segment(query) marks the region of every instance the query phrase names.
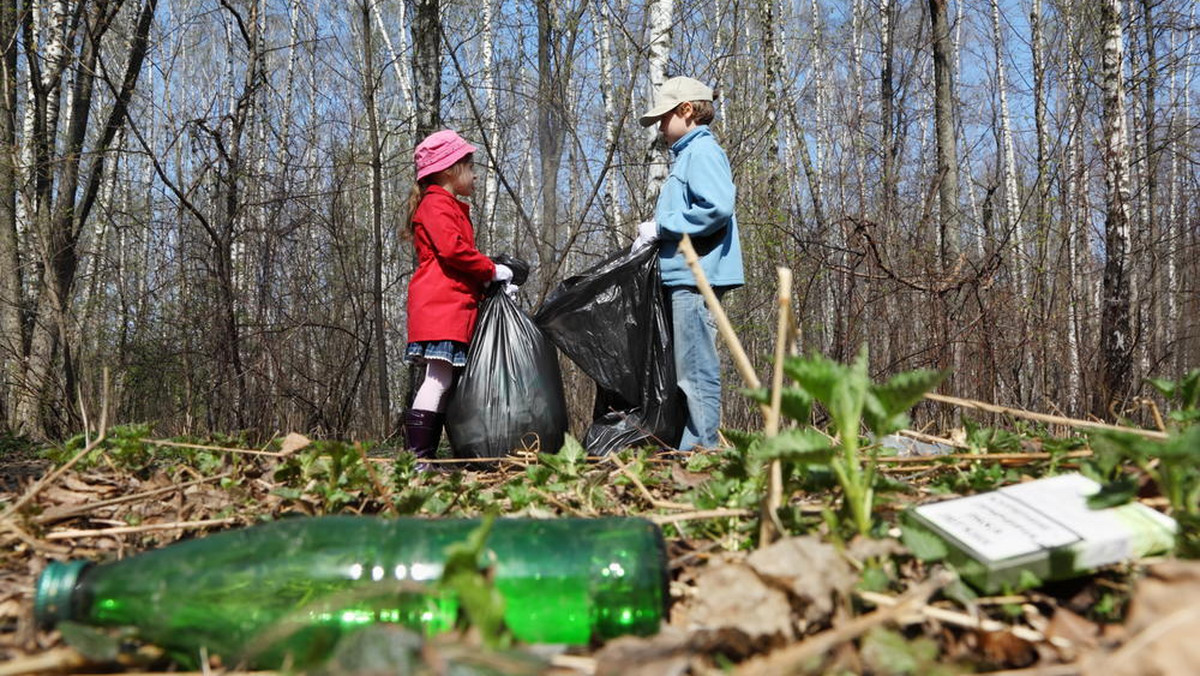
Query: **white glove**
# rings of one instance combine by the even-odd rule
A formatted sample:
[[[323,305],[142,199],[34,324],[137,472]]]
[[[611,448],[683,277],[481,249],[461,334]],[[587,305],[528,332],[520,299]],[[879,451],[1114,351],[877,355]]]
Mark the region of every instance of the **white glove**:
[[[510,282],[505,282],[503,289],[504,292],[511,300],[516,301],[517,293],[519,289],[519,286]]]
[[[637,235],[631,248],[631,252],[635,252],[644,247],[649,245],[658,239],[658,227],[656,222],[651,220],[640,223],[637,227]]]
[[[492,282],[507,282],[513,279],[513,271],[509,266],[501,264],[496,264]]]

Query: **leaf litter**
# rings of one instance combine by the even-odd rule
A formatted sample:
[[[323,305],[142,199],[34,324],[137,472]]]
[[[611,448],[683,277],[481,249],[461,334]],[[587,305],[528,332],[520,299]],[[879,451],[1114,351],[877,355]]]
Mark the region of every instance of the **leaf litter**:
[[[892,537],[854,537],[846,542],[828,518],[837,498],[836,486],[789,494],[787,504],[827,504],[824,516],[798,509],[787,536],[762,548],[750,550],[756,518],[751,489],[741,495],[725,458],[670,458],[629,451],[614,459],[524,456],[449,474],[414,472],[412,458],[383,449],[348,451],[342,443],[315,441],[293,434],[275,444],[276,452],[257,454],[165,447],[141,438],[148,455],[124,459],[104,444],[53,483],[38,484],[36,472],[5,478],[0,503],[5,509],[25,498],[23,508],[0,521],[0,674],[105,671],[164,671],[173,667],[149,646],[130,649],[130,637],[122,636],[116,653],[65,644],[62,631],[45,632],[32,625],[32,595],[37,576],[50,558],[117,558],[209,532],[293,513],[476,515],[491,505],[508,514],[569,515],[634,514],[664,522],[671,551],[671,608],[660,634],[649,637],[623,637],[583,651],[531,645],[484,651],[480,636],[469,632],[425,639],[396,626],[374,626],[338,648],[320,673],[604,674],[819,673],[835,672],[893,674],[1038,669],[1045,673],[1118,674],[1187,673],[1200,659],[1194,637],[1200,626],[1200,564],[1184,560],[1136,563],[1107,569],[1077,582],[1052,584],[1008,598],[976,598],[943,569],[917,560]],[[936,476],[964,472],[953,457],[908,483],[911,491],[889,497],[888,510],[930,498]],[[209,672],[232,671],[214,658]],[[326,460],[332,455],[343,459],[336,470]]]

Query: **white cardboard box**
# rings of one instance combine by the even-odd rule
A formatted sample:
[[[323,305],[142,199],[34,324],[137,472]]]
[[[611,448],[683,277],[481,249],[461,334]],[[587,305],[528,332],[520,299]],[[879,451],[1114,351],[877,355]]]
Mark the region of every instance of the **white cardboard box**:
[[[1066,474],[1006,487],[987,493],[918,506],[909,510],[910,521],[942,537],[951,547],[951,561],[958,565],[965,579],[988,593],[1017,587],[1023,570],[1042,580],[1061,579],[1086,574],[1097,567],[1171,550],[1177,526],[1173,519],[1137,502],[1099,510],[1089,509],[1086,498],[1100,490],[1100,484],[1078,474]]]

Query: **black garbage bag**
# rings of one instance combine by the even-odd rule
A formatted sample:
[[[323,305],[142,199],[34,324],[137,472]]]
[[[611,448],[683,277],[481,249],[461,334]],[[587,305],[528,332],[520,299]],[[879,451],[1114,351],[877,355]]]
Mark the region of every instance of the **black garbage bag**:
[[[556,452],[561,448],[568,423],[560,369],[556,349],[529,317],[497,285],[493,285],[482,302],[474,333],[468,349],[468,362],[458,380],[447,409],[446,430],[455,458],[492,458],[505,456],[515,449],[537,446],[542,452]]]
[[[556,346],[598,384],[592,422],[583,441],[590,455],[604,455],[626,447],[647,444],[677,445],[687,418],[683,397],[676,385],[670,323],[662,295],[656,246],[647,246],[634,253],[620,251],[594,267],[561,283],[535,316],[535,320]]]

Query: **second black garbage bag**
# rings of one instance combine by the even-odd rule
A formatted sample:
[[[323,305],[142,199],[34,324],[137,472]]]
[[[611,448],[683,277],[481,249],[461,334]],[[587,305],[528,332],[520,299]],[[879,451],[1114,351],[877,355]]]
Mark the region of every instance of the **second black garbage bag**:
[[[683,397],[676,385],[670,324],[661,289],[656,245],[633,252],[619,251],[592,268],[561,283],[535,316],[535,321],[566,356],[598,384],[592,421],[583,442],[590,455],[605,455],[622,448],[647,444],[674,446],[678,443],[686,418]]]
[[[456,458],[490,458],[503,457],[516,449],[537,447],[541,452],[556,452],[561,448],[568,423],[564,394],[556,349],[532,320],[496,284],[483,300],[468,352],[467,365],[459,378],[447,409],[446,430]]]

